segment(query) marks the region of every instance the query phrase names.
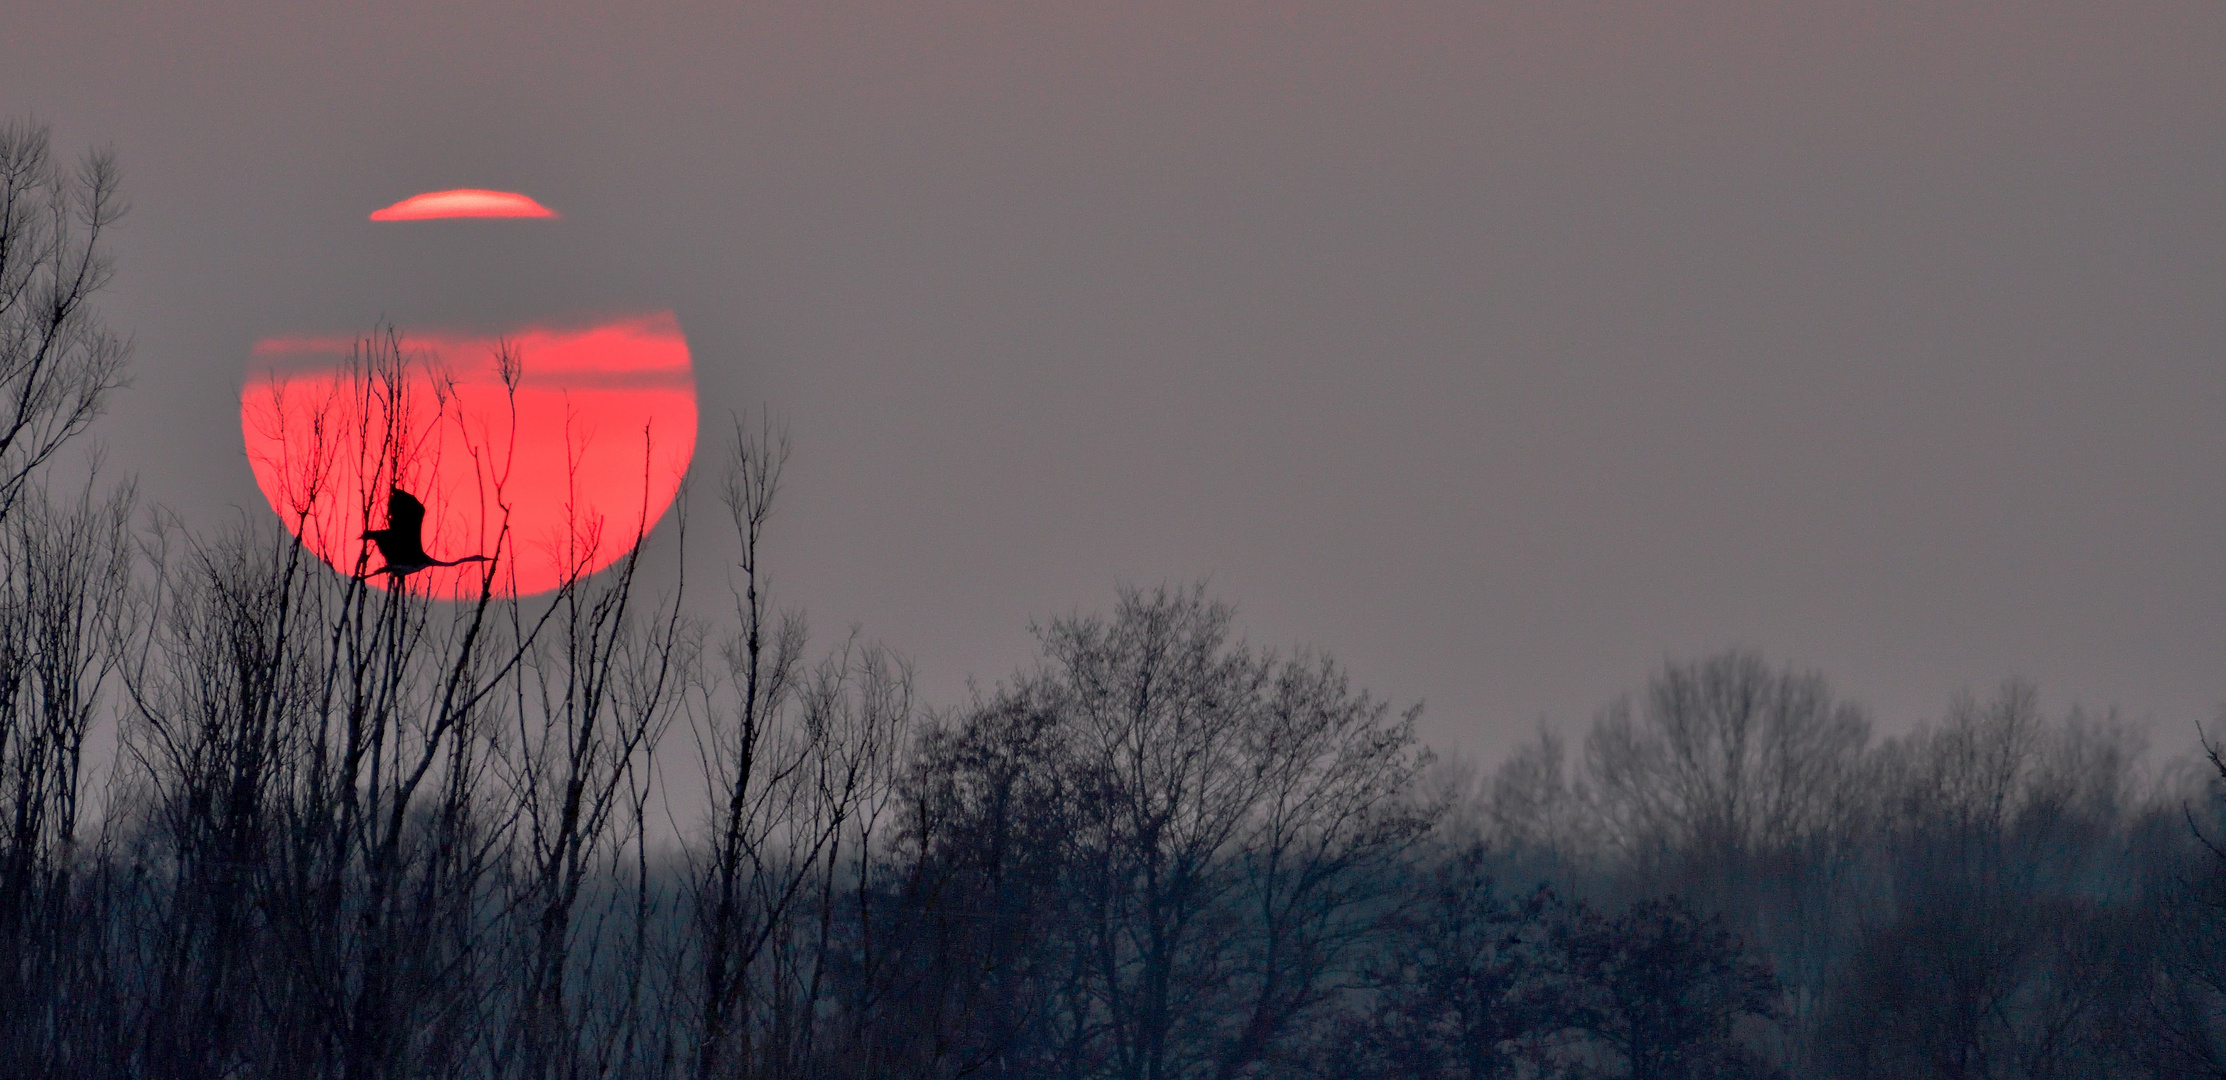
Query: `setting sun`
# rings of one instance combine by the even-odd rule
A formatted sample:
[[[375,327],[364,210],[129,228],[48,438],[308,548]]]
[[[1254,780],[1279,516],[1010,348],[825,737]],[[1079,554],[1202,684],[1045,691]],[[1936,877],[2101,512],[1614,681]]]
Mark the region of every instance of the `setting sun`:
[[[492,555],[498,594],[542,592],[616,562],[669,507],[695,448],[697,411],[689,350],[673,313],[660,312],[578,326],[525,326],[500,336],[407,332],[367,339],[275,337],[259,341],[240,402],[243,439],[257,483],[276,512],[315,554],[343,573],[377,572],[381,561],[361,534],[385,523],[390,484],[425,502],[424,546],[437,558]],[[412,579],[437,596],[476,596],[483,568],[430,569]]]
[[[461,218],[558,218],[557,214],[530,197],[518,193],[476,189],[454,189],[415,195],[369,214],[369,220],[381,222]]]

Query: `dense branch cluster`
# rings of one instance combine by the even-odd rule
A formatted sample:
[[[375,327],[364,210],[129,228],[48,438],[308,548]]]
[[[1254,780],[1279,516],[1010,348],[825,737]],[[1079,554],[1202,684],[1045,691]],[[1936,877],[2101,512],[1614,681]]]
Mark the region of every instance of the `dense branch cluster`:
[[[1357,687],[1328,656],[1256,649],[1203,588],[1123,589],[1112,611],[1050,620],[1035,663],[956,708],[923,707],[901,658],[857,635],[815,646],[801,616],[772,605],[761,555],[789,446],[768,425],[736,426],[722,488],[733,556],[726,615],[697,619],[681,580],[654,574],[641,521],[625,559],[539,598],[497,599],[492,563],[464,603],[331,570],[276,526],[205,537],[136,513],[130,491],[60,493],[48,464],[120,382],[122,348],[85,303],[109,272],[99,241],[120,206],[107,157],[64,177],[39,131],[0,137],[0,1075],[106,1077],[868,1077],[1155,1080],[1255,1077],[2226,1077],[2226,850],[2213,769],[2145,777],[2134,731],[2108,717],[2043,715],[2029,686],[1953,701],[1941,720],[1885,741],[1824,679],[1738,652],[1663,667],[1639,694],[1601,710],[1577,752],[1547,731],[1484,778],[1429,754],[1405,711]],[[413,417],[355,430],[319,423],[311,477],[340,462],[408,476]],[[401,401],[402,343],[391,333],[362,343],[360,391]],[[600,522],[579,524],[584,548],[618,537]],[[500,491],[501,454],[474,459]]]

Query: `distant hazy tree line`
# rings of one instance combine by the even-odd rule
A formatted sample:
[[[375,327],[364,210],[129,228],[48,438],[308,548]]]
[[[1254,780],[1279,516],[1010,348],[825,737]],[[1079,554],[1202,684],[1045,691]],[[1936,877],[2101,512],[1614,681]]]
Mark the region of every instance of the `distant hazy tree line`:
[[[2217,812],[2224,765],[2144,775],[2137,732],[2107,716],[2043,716],[2028,685],[1952,702],[1941,720],[1886,740],[1821,678],[1738,652],[1664,665],[1635,696],[1602,709],[1576,750],[1547,730],[1486,777],[1431,758],[1405,712],[1359,688],[1325,655],[1256,650],[1201,587],[1122,591],[1113,611],[1039,626],[1040,659],[962,706],[922,707],[902,659],[854,636],[823,646],[769,599],[760,555],[788,451],[777,432],[738,425],[718,491],[734,558],[728,614],[705,620],[636,554],[539,599],[498,599],[491,565],[476,600],[449,602],[335,573],[275,526],[202,536],[137,509],[129,489],[56,479],[55,455],[120,383],[126,349],[86,303],[109,275],[102,238],[122,207],[108,157],[61,169],[42,130],[16,124],[0,140],[0,1075],[95,1077],[956,1077],[1154,1080],[1243,1077],[2226,1077],[2226,831]],[[364,392],[394,400],[409,370],[392,335],[368,337],[357,359]],[[330,435],[393,476],[411,439],[389,426]]]

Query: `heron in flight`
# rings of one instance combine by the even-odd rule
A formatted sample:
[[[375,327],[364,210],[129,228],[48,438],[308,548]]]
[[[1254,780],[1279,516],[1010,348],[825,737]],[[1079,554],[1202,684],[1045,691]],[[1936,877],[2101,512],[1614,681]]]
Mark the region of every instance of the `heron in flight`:
[[[375,543],[387,564],[375,573],[386,573],[397,579],[429,567],[449,567],[471,562],[492,561],[490,556],[475,554],[451,560],[434,559],[424,550],[421,531],[427,510],[419,500],[396,486],[389,490],[388,528],[367,531],[361,537]]]

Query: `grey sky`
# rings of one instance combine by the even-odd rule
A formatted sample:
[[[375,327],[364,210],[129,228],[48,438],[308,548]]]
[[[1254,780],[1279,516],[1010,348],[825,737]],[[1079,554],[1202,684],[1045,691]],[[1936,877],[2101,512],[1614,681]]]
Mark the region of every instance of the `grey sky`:
[[[365,329],[378,313],[495,319],[584,305],[671,305],[694,346],[706,420],[764,405],[790,418],[798,450],[773,552],[781,591],[827,631],[855,621],[918,661],[931,699],[955,702],[969,673],[993,681],[1027,656],[1029,618],[1109,604],[1113,583],[1210,578],[1257,641],[1323,645],[1394,701],[1426,700],[1432,741],[1493,756],[1542,714],[1575,722],[1661,661],[1741,643],[1825,672],[1896,728],[1939,711],[1954,689],[2024,674],[2054,703],[2118,704],[2176,743],[2226,697],[2226,4],[2170,4],[698,4],[619,14],[611,4],[179,5],[11,0],[0,37],[0,113],[51,120],[62,145],[115,144],[133,197],[111,320],[138,335],[137,380],[101,433],[150,496],[213,522],[231,505],[264,512],[239,446],[236,392],[258,336]],[[363,216],[416,191],[460,186],[521,190],[566,214],[557,232],[489,247],[381,231]],[[438,288],[401,272],[445,252]]]

